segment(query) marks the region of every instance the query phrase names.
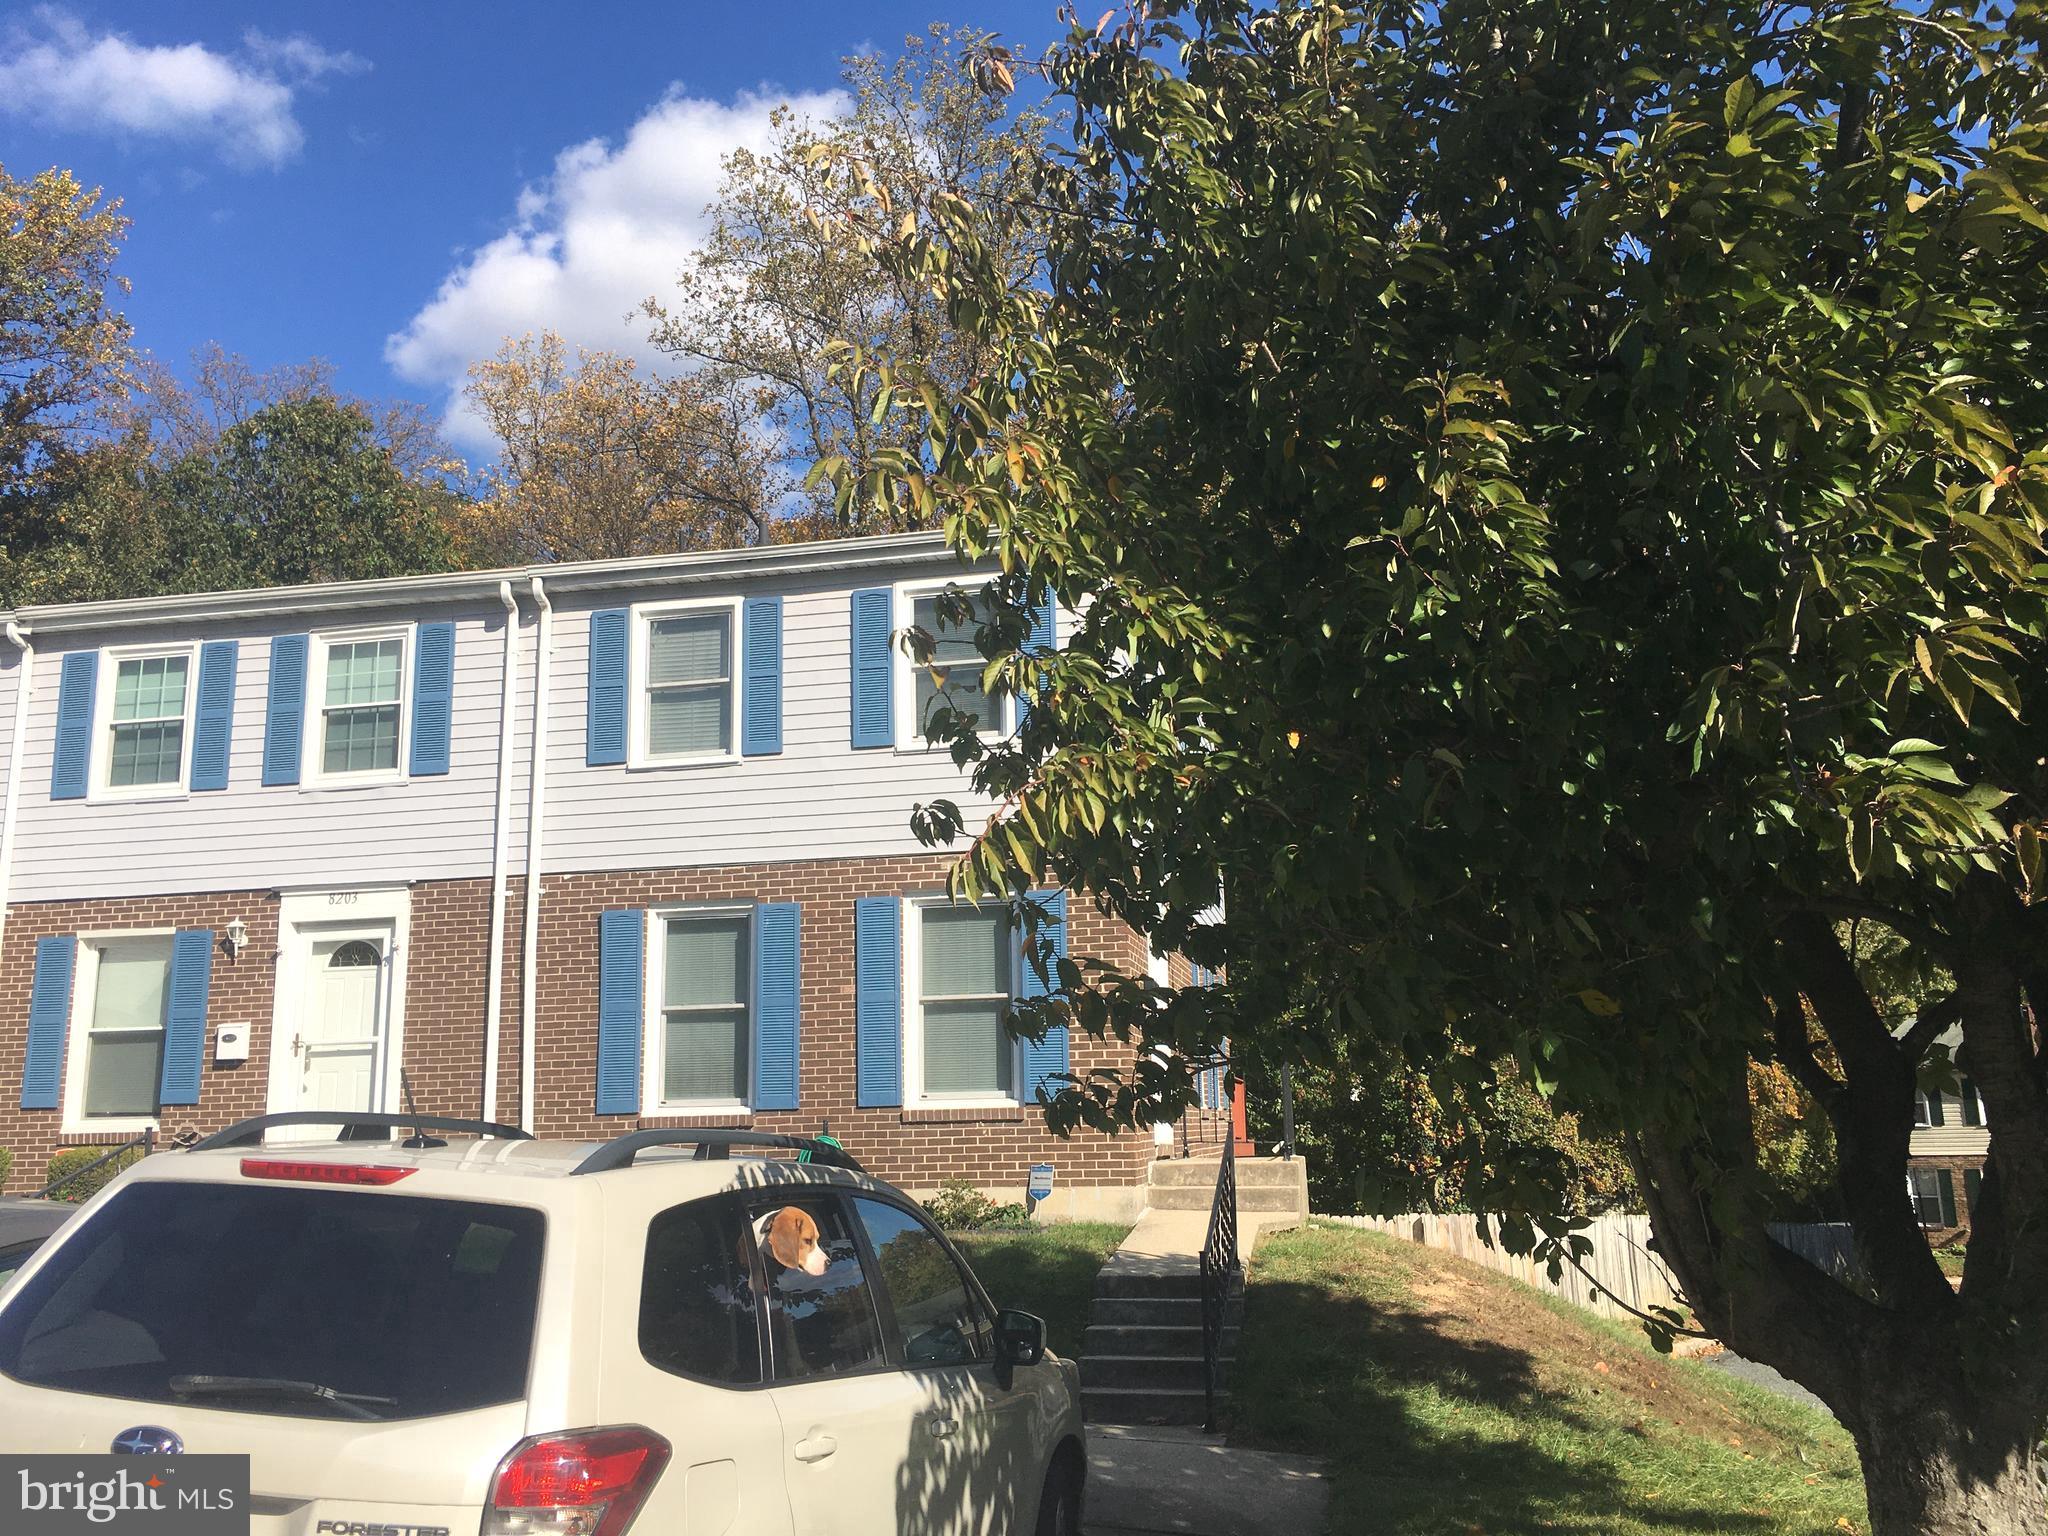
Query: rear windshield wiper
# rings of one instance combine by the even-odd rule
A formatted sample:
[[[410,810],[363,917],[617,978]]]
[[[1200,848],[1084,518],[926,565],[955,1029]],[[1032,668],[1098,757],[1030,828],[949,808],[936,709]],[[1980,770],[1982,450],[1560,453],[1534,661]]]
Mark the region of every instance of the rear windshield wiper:
[[[383,1418],[372,1407],[396,1408],[398,1399],[377,1395],[347,1392],[313,1382],[279,1378],[195,1374],[182,1374],[169,1377],[169,1388],[181,1397],[203,1398],[208,1397],[269,1396],[326,1403],[354,1418],[373,1421]]]

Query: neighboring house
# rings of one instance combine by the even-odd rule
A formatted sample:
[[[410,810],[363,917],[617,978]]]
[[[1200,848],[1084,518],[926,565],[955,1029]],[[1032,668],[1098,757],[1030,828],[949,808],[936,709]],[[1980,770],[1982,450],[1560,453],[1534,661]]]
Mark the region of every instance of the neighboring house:
[[[1041,986],[1001,906],[953,906],[942,895],[951,854],[924,849],[909,829],[914,804],[953,796],[973,828],[990,808],[916,725],[937,684],[892,642],[949,582],[978,586],[936,535],[922,534],[475,573],[27,609],[10,616],[0,690],[6,795],[0,847],[0,1144],[15,1153],[13,1187],[35,1187],[54,1149],[201,1128],[269,1109],[370,1108],[487,1116],[556,1137],[604,1137],[637,1125],[717,1124],[836,1135],[882,1176],[923,1191],[952,1176],[1016,1195],[1035,1161],[1057,1166],[1054,1212],[1113,1211],[1134,1203],[1150,1136],[1051,1138],[1031,1099],[1050,1073],[1122,1064],[1122,1048],[1083,1039],[1013,1043],[999,1025],[1008,1002]],[[1142,969],[1144,943],[1078,892],[1034,892],[1067,951]],[[976,666],[955,666],[942,684],[956,702],[982,709]],[[1049,611],[1032,643],[1056,643]]]
[[[1966,1077],[1959,1079],[1959,1093],[1919,1092],[1914,1096],[1914,1126],[1909,1143],[1908,1191],[1921,1225],[1940,1240],[1969,1228],[1989,1149],[1989,1130],[1982,1099],[1974,1084]],[[1960,1035],[1952,1032],[1946,1039],[1952,1050],[1960,1043]]]

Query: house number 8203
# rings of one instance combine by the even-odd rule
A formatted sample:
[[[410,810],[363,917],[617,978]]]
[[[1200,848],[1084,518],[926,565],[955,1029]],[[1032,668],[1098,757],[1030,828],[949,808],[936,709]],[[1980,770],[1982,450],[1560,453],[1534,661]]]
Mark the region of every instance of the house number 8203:
[[[351,892],[331,893],[328,899],[330,907],[352,905],[358,901],[358,894]]]

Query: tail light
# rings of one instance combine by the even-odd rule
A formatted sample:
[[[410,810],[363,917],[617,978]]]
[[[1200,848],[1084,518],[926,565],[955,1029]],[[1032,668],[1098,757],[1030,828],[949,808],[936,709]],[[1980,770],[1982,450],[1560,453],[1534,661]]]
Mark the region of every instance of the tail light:
[[[514,1447],[498,1465],[479,1536],[624,1536],[672,1455],[669,1441],[639,1426],[620,1426],[529,1437]]]
[[[412,1167],[366,1164],[342,1164],[300,1160],[265,1158],[243,1158],[240,1165],[242,1174],[249,1178],[293,1181],[352,1186],[388,1187],[418,1171]]]

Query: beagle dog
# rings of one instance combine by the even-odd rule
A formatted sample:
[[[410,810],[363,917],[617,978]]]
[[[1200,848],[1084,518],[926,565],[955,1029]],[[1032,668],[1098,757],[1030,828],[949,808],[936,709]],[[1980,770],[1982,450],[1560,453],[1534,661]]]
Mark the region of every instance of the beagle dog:
[[[820,1241],[819,1229],[813,1217],[799,1206],[789,1205],[762,1215],[753,1223],[756,1240],[761,1249],[786,1269],[799,1270],[812,1277],[823,1277],[829,1265],[829,1256]]]

